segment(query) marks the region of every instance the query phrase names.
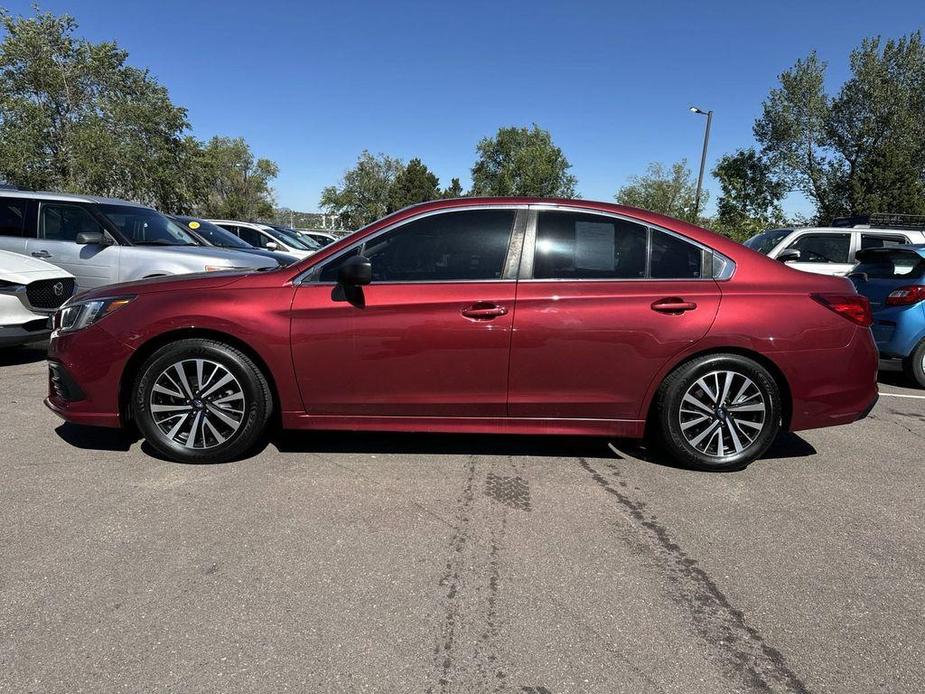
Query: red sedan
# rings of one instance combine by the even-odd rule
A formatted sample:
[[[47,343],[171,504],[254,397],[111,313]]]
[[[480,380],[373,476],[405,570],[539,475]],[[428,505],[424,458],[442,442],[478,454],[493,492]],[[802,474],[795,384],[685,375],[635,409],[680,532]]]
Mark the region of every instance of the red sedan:
[[[71,300],[57,315],[49,352],[50,378],[49,408],[73,423],[114,427],[136,425],[154,448],[174,460],[212,462],[240,457],[254,446],[274,417],[285,428],[655,437],[673,458],[692,467],[738,469],[762,454],[782,429],[791,431],[849,423],[867,415],[876,400],[877,354],[870,330],[870,307],[846,279],[799,272],[704,229],[643,210],[579,200],[471,199],[430,202],[397,212],[329,246],[296,265],[266,273],[201,275],[158,279],[101,288]]]

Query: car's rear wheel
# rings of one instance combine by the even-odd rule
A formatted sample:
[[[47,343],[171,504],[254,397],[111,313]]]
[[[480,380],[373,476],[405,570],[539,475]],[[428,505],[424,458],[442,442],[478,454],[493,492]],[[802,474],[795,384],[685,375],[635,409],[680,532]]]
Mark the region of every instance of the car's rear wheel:
[[[264,432],[272,410],[272,399],[267,379],[250,357],[235,347],[211,339],[184,339],[164,346],[151,355],[141,368],[133,390],[132,406],[134,418],[147,441],[158,451],[170,459],[185,462],[222,462],[242,456],[252,449]]]
[[[908,378],[916,382],[919,387],[925,388],[925,340],[921,341],[913,352],[903,361],[904,370]]]
[[[716,354],[697,358],[679,367],[666,378],[657,395],[657,416],[662,445],[673,458],[690,467],[708,470],[734,470],[743,468],[766,451],[779,432],[781,420],[780,390],[771,374],[760,364],[743,356],[732,354]]]

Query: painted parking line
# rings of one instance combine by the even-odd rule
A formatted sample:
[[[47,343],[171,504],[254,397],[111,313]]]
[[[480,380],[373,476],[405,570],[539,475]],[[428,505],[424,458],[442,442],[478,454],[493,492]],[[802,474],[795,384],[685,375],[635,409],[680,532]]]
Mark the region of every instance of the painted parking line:
[[[918,399],[925,399],[925,395],[914,395],[894,393],[889,393],[881,392],[880,395],[883,396],[888,396],[901,398]]]

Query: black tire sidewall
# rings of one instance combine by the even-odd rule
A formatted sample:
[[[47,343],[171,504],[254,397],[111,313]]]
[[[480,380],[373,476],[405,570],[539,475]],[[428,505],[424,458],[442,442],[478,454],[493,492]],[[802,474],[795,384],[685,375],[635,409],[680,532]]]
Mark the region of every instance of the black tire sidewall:
[[[922,340],[907,358],[904,363],[905,370],[907,377],[913,381],[921,388],[925,388],[925,364],[922,363],[925,358],[925,340]]]
[[[213,340],[190,339],[168,344],[158,350],[148,358],[140,370],[132,392],[132,405],[134,419],[148,443],[164,456],[172,460],[183,462],[224,462],[241,456],[252,448],[265,430],[271,407],[271,402],[265,378],[253,362],[242,352],[225,344]],[[246,400],[246,413],[244,422],[237,432],[224,443],[208,449],[190,449],[167,438],[154,422],[148,408],[152,388],[157,377],[169,366],[179,361],[194,358],[203,358],[218,362],[237,378],[244,392]]]
[[[765,452],[773,442],[780,430],[781,409],[781,398],[779,386],[765,367],[746,357],[732,354],[722,354],[699,357],[681,366],[666,378],[659,395],[658,416],[662,447],[678,461],[690,467],[703,470],[726,471],[742,469]],[[683,396],[692,383],[704,375],[715,370],[727,370],[740,373],[751,379],[759,387],[769,406],[766,420],[767,424],[755,441],[738,455],[721,458],[706,455],[698,451],[689,444],[681,431],[678,414]]]

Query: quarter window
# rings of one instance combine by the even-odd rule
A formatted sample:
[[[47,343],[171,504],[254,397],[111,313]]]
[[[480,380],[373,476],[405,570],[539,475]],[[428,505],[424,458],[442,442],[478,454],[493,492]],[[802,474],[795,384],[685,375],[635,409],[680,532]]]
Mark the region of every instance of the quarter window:
[[[23,199],[13,198],[0,198],[0,236],[22,236],[26,205],[27,201]]]
[[[350,256],[360,252],[371,261],[373,282],[422,282],[490,280],[501,279],[508,250],[515,214],[515,210],[472,210],[437,214],[412,221],[372,239],[326,265],[319,276],[320,281],[336,281],[338,267]]]
[[[40,225],[42,239],[75,242],[78,234],[85,232],[91,232],[104,233],[104,229],[88,210],[78,205],[56,204],[43,204],[41,210]]]
[[[801,251],[799,262],[810,263],[849,263],[851,239],[850,233],[830,233],[826,234],[808,233],[801,236],[787,247]]]

